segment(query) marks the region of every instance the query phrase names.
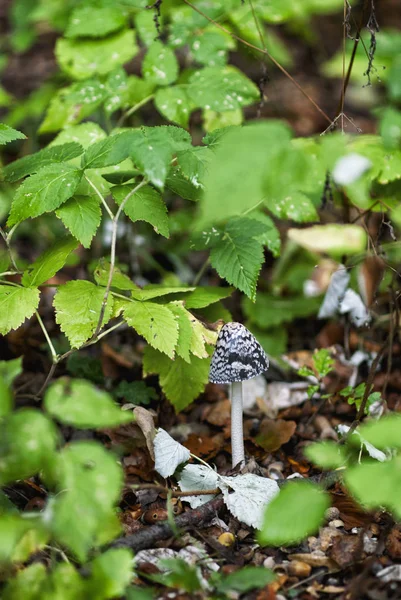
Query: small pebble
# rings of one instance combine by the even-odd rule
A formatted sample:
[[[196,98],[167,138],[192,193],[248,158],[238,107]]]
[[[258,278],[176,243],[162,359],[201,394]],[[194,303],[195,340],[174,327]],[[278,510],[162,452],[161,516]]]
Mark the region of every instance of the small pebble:
[[[235,541],[235,537],[232,533],[228,532],[224,532],[219,536],[218,541],[220,544],[226,547],[230,547],[234,545]]]
[[[338,508],[336,507],[331,507],[327,509],[325,513],[325,517],[327,521],[332,521],[339,518],[340,514],[340,512]]]
[[[328,523],[328,526],[334,528],[339,528],[344,526],[344,522],[342,520],[338,519],[334,519]]]
[[[270,556],[265,559],[262,566],[268,569],[273,569],[275,565],[275,561],[273,557]]]

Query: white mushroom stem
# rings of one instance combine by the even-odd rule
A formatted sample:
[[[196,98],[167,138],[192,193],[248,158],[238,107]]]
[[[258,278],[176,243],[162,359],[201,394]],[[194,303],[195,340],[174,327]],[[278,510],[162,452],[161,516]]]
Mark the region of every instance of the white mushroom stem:
[[[232,455],[232,467],[235,468],[240,463],[244,462],[245,458],[244,450],[243,427],[243,403],[242,382],[233,382],[231,385],[231,433]]]

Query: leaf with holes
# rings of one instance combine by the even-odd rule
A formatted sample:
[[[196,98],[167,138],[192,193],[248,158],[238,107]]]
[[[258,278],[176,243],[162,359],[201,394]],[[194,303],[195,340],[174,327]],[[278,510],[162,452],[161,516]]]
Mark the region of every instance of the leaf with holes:
[[[0,285],[0,334],[5,335],[12,329],[17,329],[26,319],[31,317],[39,305],[39,290],[35,288],[24,288],[7,285]]]
[[[152,302],[143,302],[132,300],[121,303],[123,310],[123,316],[128,325],[134,328],[139,334],[143,336],[150,345],[173,358],[178,339],[178,325],[174,315],[168,307]]]
[[[78,348],[92,336],[96,329],[100,317],[100,313],[104,297],[104,288],[99,287],[88,281],[77,281],[68,282],[58,288],[53,302],[56,312],[56,321],[60,326],[63,333],[67,336],[72,348]],[[113,298],[109,295],[102,323],[103,326],[108,322],[112,314],[113,302]]]
[[[47,165],[35,174],[26,179],[19,187],[16,192],[12,203],[10,215],[7,223],[10,227],[23,220],[29,218],[34,218],[46,212],[50,212],[56,209],[68,199],[72,197],[81,179],[82,174],[80,170],[66,163]]]
[[[130,196],[123,209],[125,214],[134,222],[141,220],[150,223],[158,234],[169,237],[169,223],[168,219],[167,208],[161,196],[155,189],[150,186],[145,186]],[[135,188],[135,184],[125,184],[127,185],[115,186],[110,190],[118,205],[122,203],[125,197]]]

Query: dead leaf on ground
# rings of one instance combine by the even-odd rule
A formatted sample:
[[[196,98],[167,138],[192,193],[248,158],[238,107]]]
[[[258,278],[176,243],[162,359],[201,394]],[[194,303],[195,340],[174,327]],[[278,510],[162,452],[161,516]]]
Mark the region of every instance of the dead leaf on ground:
[[[220,400],[211,406],[207,406],[203,414],[202,418],[211,424],[219,427],[223,427],[230,421],[231,407],[231,401],[227,398],[222,399],[224,400]]]
[[[345,568],[352,565],[361,560],[363,553],[363,541],[360,535],[348,535],[347,534],[333,538],[332,545],[327,554],[342,568]]]
[[[214,457],[221,448],[224,443],[224,436],[221,434],[211,437],[205,436],[201,436],[194,433],[189,435],[187,439],[183,444],[193,454],[202,458],[210,458]]]
[[[295,432],[297,426],[295,421],[274,420],[264,418],[261,424],[258,435],[254,439],[255,442],[265,450],[271,452],[279,449],[281,446],[289,441]]]

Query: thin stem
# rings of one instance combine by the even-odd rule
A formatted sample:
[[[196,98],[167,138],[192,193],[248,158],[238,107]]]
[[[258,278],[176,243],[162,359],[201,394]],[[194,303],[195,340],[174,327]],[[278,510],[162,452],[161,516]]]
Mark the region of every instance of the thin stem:
[[[102,326],[107,303],[111,288],[113,277],[115,264],[118,221],[127,202],[136,192],[148,183],[146,179],[143,179],[140,183],[131,190],[123,200],[112,220],[112,238],[111,243],[110,266],[109,274],[100,312],[98,323],[91,341],[97,337]]]
[[[238,36],[221,25],[187,0],[183,0],[185,3],[215,26],[227,34],[241,43],[267,56],[279,69],[298,89],[324,118],[331,124],[332,120],[304,90],[300,85],[290,74],[268,51],[249,42]]]
[[[44,324],[40,316],[38,311],[36,309],[35,313],[37,319],[43,332],[50,350],[53,360],[53,362],[57,362],[58,356],[52,343],[48,333]]]
[[[243,405],[242,386],[242,382],[233,382],[231,385],[231,433],[232,455],[232,468],[235,468],[239,464],[244,462],[245,458],[243,432]]]
[[[53,362],[46,378],[43,384],[40,389],[35,396],[35,398],[39,399],[40,398],[47,387],[53,376],[56,370],[57,366],[60,361],[60,358]]]
[[[104,207],[110,218],[111,219],[113,220],[114,216],[114,215],[109,207],[106,202],[102,194],[101,193],[92,181],[85,175],[85,179],[94,190],[99,197]]]
[[[17,275],[18,273],[14,271],[8,271],[0,273],[0,277],[10,276],[13,275]]]
[[[133,114],[143,106],[147,103],[154,98],[154,94],[151,94],[133,106],[127,111],[122,115],[117,123],[117,128],[122,126],[122,125],[127,118]]]
[[[197,286],[210,264],[210,255],[204,262],[195,277],[194,277],[192,285]]]
[[[12,230],[11,229],[9,233],[8,236],[0,226],[0,234],[4,241],[5,242],[12,266],[17,273],[21,273],[18,267],[14,258],[12,250],[10,244],[11,236],[15,229],[17,225],[15,225]]]

